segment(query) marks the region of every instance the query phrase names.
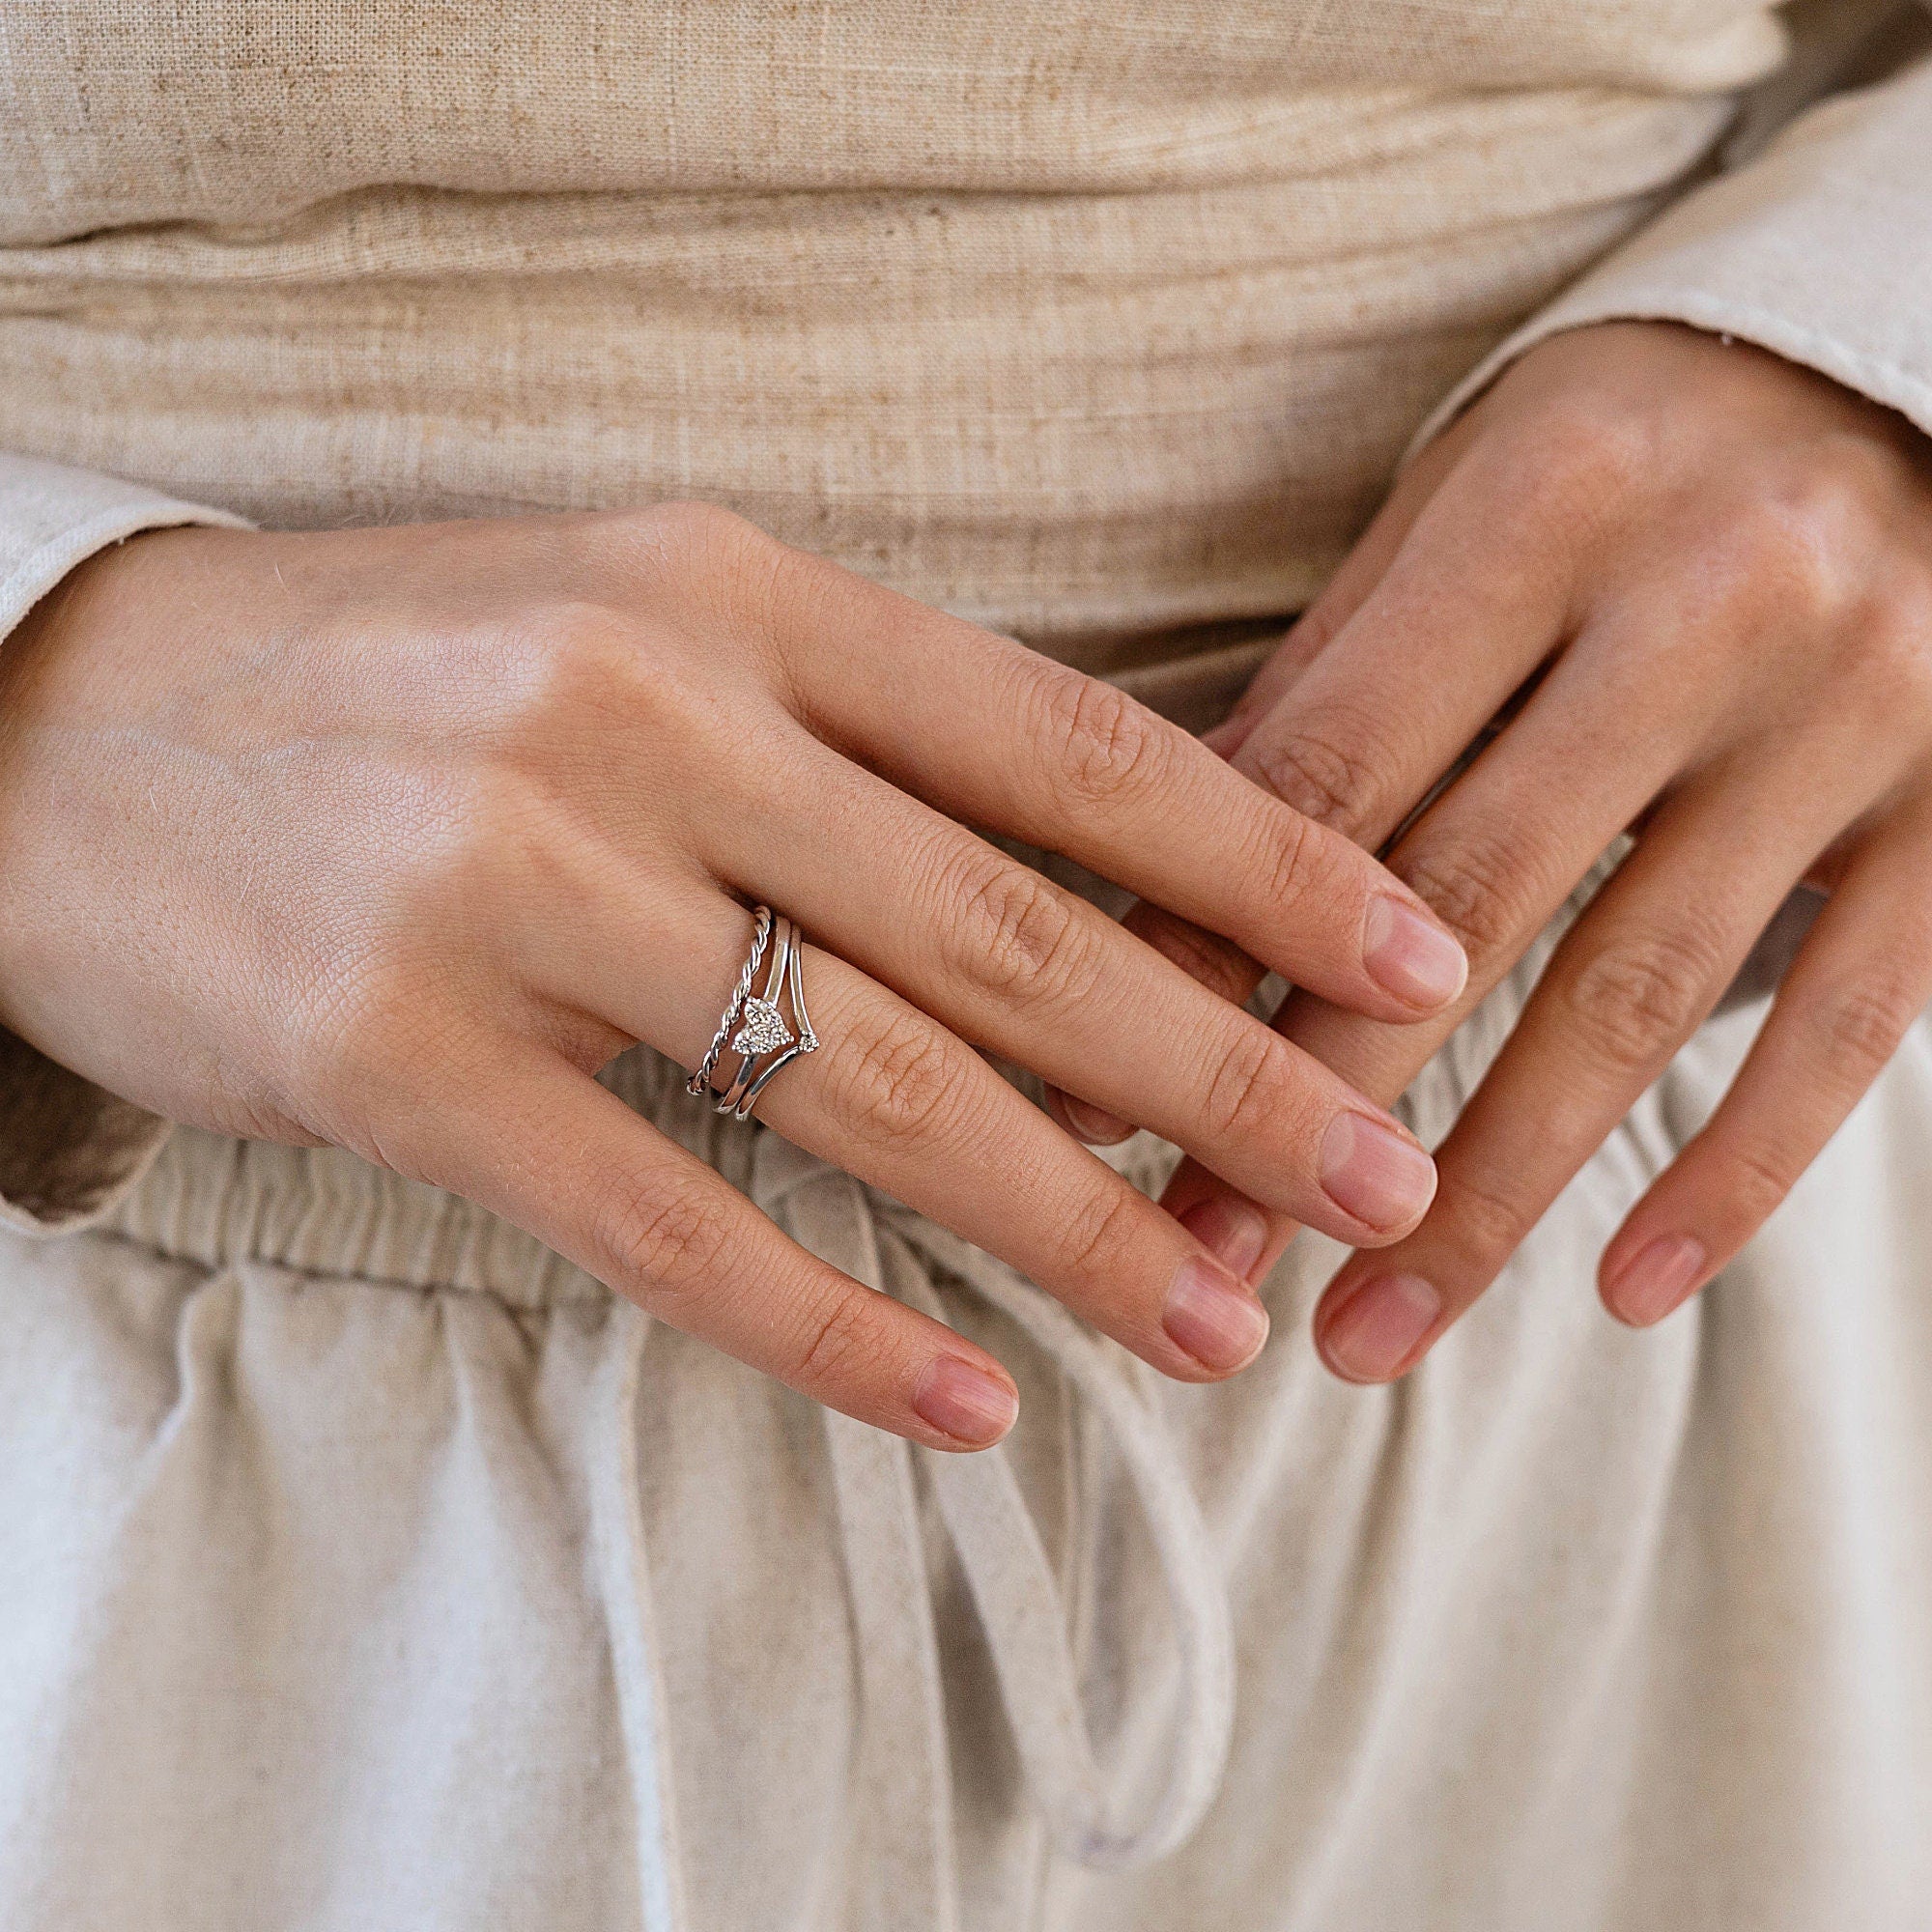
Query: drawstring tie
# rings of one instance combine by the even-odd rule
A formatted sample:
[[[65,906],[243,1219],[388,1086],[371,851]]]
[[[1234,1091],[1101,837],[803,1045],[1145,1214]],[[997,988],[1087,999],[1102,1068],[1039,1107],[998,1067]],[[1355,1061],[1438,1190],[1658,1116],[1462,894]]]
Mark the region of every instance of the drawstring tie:
[[[1129,1816],[1097,1759],[1083,1709],[1065,1603],[1005,1448],[956,1456],[925,1451],[830,1410],[824,1418],[853,1613],[861,1705],[856,1780],[867,1824],[859,1918],[867,1927],[958,1932],[958,1906],[950,1770],[937,1638],[913,1474],[918,1454],[983,1629],[1009,1723],[1033,1799],[1058,1850],[1082,1864],[1114,1871],[1157,1860],[1186,1839],[1216,1794],[1234,1717],[1230,1608],[1205,1524],[1151,1386],[1152,1374],[1090,1330],[1016,1271],[766,1130],[758,1135],[751,1190],[754,1203],[812,1253],[863,1283],[942,1319],[934,1268],[966,1284],[1010,1319],[1055,1362],[1104,1427],[1125,1470],[1164,1579],[1177,1649],[1180,1695],[1161,1790],[1139,1816]],[[647,1932],[683,1932],[669,1792],[658,1741],[664,1691],[657,1679],[639,1492],[636,1401],[647,1319],[621,1303],[622,1344],[609,1355],[598,1510],[600,1569],[614,1639],[621,1718],[636,1784]]]
[[[660,1670],[644,1528],[638,1407],[644,1350],[653,1323],[637,1305],[616,1296],[611,1301],[612,1344],[602,1354],[592,1405],[593,1428],[598,1432],[590,1460],[592,1552],[611,1636],[619,1725],[630,1774],[639,1844],[637,1864],[643,1932],[686,1932],[688,1923],[678,1861],[670,1784],[660,1746],[667,1699]]]

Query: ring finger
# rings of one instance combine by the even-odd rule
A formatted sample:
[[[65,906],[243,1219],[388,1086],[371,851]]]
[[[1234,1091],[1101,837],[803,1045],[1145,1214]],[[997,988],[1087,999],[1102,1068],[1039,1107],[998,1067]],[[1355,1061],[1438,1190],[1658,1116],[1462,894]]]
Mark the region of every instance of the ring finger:
[[[817,938],[962,1036],[1100,1105],[1122,1111],[1184,1147],[1247,1195],[1355,1246],[1390,1239],[1419,1219],[1435,1190],[1430,1159],[1405,1129],[1298,1047],[1211,993],[1083,899],[860,768],[813,747],[808,776],[814,810],[804,819],[768,823],[754,805],[740,819],[718,868],[750,896],[784,901]],[[853,854],[892,854],[890,863],[854,869]]]
[[[946,1028],[834,954],[808,945],[803,954],[803,978],[819,1048],[784,1068],[760,1098],[758,1117],[792,1140],[1001,1257],[1165,1374],[1195,1381],[1225,1376],[1250,1361],[1266,1336],[1267,1317],[1248,1288],[1172,1217],[1067,1136]],[[753,923],[740,904],[692,882],[667,905],[661,885],[649,931],[623,916],[589,923],[562,962],[574,1000],[690,1067],[698,1064],[750,946]],[[705,962],[688,973],[642,977],[630,966],[646,956]]]

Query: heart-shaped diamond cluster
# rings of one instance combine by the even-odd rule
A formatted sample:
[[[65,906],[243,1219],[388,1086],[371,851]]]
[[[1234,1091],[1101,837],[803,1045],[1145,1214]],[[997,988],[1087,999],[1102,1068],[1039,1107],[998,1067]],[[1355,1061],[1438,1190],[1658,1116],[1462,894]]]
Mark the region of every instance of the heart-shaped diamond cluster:
[[[753,996],[747,998],[742,1009],[741,1023],[731,1041],[731,1050],[736,1053],[753,1057],[781,1049],[793,1042],[792,1032],[774,1003]]]

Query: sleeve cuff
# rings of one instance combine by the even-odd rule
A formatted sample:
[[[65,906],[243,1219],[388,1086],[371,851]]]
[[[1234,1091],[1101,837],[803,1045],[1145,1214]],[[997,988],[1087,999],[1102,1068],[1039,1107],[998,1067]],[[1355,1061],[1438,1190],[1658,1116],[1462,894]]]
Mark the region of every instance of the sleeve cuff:
[[[0,1029],[0,1227],[39,1236],[71,1232],[104,1217],[139,1179],[171,1131],[169,1122],[55,1063],[14,1035]],[[222,510],[182,502],[136,483],[21,456],[0,453],[0,646],[31,610],[85,558],[139,531],[193,524],[246,529],[247,520]]]
[[[1932,59],[1875,88],[1835,98],[1803,117],[1755,160],[1686,196],[1502,343],[1436,407],[1409,446],[1409,458],[1529,348],[1561,331],[1615,320],[1672,321],[1743,339],[1821,373],[1900,412],[1932,434]]]

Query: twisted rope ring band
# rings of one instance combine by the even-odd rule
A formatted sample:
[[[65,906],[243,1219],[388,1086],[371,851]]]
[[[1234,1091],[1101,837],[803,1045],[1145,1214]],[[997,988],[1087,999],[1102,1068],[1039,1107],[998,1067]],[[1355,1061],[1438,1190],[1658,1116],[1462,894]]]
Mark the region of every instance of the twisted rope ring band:
[[[754,931],[751,950],[722,1020],[699,1065],[687,1084],[687,1092],[695,1097],[712,1091],[712,1077],[753,983],[772,930],[773,915],[769,907],[760,904],[754,912]]]
[[[802,980],[802,938],[795,923],[762,905],[755,908],[753,940],[747,961],[705,1059],[688,1084],[689,1093],[713,1096],[719,1112],[741,1122],[750,1118],[762,1090],[783,1066],[819,1046],[806,1009]],[[721,1094],[714,1079],[718,1061],[726,1050],[739,1057],[738,1070]],[[751,992],[769,942],[770,957],[762,994]]]

